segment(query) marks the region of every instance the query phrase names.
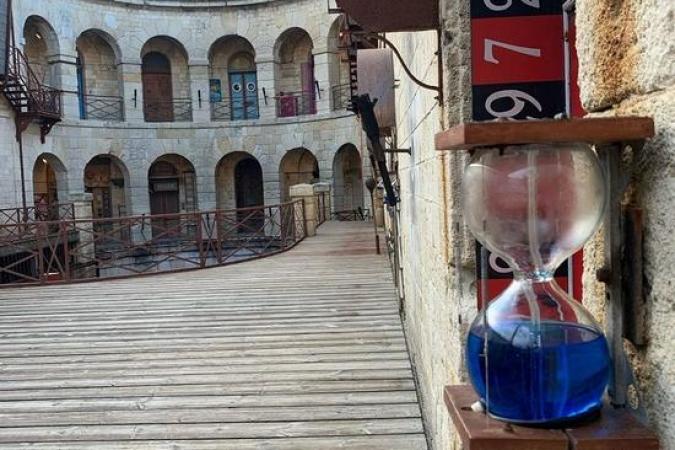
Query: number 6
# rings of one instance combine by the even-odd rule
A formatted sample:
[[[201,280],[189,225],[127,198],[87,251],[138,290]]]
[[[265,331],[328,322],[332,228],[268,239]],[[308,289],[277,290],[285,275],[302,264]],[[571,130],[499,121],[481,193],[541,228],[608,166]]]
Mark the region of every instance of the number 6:
[[[495,92],[488,97],[485,105],[488,112],[496,118],[511,118],[516,116],[522,112],[525,107],[525,101],[530,102],[541,113],[543,109],[540,103],[532,96],[524,92],[517,90],[504,90]],[[514,102],[514,106],[510,110],[499,112],[494,110],[493,105],[494,102],[504,98],[509,98]]]
[[[492,0],[483,0],[486,6],[493,11],[504,11],[512,6],[512,0],[506,0],[505,4],[498,5],[494,4]],[[540,9],[540,0],[521,0],[524,4],[534,8]]]

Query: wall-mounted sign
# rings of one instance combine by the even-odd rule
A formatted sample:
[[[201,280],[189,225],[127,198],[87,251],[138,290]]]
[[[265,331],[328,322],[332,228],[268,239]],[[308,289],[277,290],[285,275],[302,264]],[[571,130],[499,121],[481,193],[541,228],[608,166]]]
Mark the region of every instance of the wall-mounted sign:
[[[0,76],[4,76],[6,73],[6,68],[9,42],[7,42],[9,22],[9,0],[0,0]]]
[[[502,119],[532,119],[551,118],[566,112],[565,36],[563,14],[564,0],[471,0],[473,120],[480,121]],[[479,307],[498,296],[510,283],[513,277],[508,265],[477,243],[477,283]],[[560,267],[556,273],[558,284],[577,298],[581,297],[582,255],[577,255]]]
[[[209,82],[210,88],[209,93],[210,91],[210,103],[217,103],[222,101],[222,87],[220,79],[210,79]]]

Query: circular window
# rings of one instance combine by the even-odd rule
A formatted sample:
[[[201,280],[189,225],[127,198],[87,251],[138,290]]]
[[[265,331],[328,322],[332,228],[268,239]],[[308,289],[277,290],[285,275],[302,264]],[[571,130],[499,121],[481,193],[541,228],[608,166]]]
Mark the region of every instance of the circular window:
[[[232,86],[232,90],[237,93],[241,92],[242,91],[242,87],[240,83],[234,83]]]
[[[247,84],[247,88],[248,92],[255,92],[256,88],[256,84],[252,82],[250,82]]]

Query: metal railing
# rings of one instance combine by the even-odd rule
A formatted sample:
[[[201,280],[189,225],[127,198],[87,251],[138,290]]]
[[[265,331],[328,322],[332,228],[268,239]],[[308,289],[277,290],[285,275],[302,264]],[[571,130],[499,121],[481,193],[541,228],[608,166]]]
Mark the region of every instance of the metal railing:
[[[351,90],[351,86],[349,84],[335,85],[331,89],[332,108],[334,111],[341,110],[345,110],[351,107],[352,94]]]
[[[83,120],[124,121],[124,101],[123,97],[113,96],[83,95],[81,99],[84,105],[83,111],[84,115]]]
[[[5,79],[5,94],[15,107],[18,112],[23,114],[34,113],[55,118],[61,118],[61,91],[42,84],[31,68],[27,58],[17,47],[11,47],[8,51],[7,71]]]
[[[301,200],[283,204],[242,209],[168,215],[144,216],[87,220],[66,220],[54,222],[34,222],[0,225],[0,286],[10,286],[41,284],[53,282],[71,282],[126,277],[212,267],[268,256],[288,250],[305,238],[304,204]]]
[[[258,119],[259,117],[258,100],[254,98],[252,99],[242,99],[236,100],[226,99],[216,102],[211,102],[211,119],[215,121],[224,121],[245,120]]]
[[[70,220],[75,219],[74,206],[72,203],[63,203],[65,204],[38,205],[25,208],[20,208],[0,209],[0,225],[16,225],[28,222],[36,222]]]
[[[332,213],[333,220],[342,221],[366,221],[370,219],[370,211],[366,208],[359,207],[352,210],[348,210],[336,211]]]
[[[321,192],[317,194],[318,205],[317,216],[318,214],[317,220],[318,225],[322,225],[324,223],[330,218],[329,201],[327,192]]]
[[[193,119],[193,111],[192,100],[189,98],[178,98],[173,100],[163,101],[153,101],[144,103],[144,114],[146,122],[191,122]]]
[[[274,97],[276,105],[276,111],[277,117],[294,117],[304,115],[317,114],[316,95],[312,91],[302,91],[300,92],[281,92],[278,96]]]

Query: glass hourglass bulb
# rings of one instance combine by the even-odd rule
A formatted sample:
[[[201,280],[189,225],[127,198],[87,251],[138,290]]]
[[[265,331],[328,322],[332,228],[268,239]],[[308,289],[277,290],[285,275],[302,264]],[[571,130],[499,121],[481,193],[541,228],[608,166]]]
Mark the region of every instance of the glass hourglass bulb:
[[[580,144],[514,146],[476,151],[466,171],[463,182],[464,206],[467,224],[480,242],[508,263],[515,275],[513,283],[498,297],[487,305],[472,324],[467,341],[467,363],[472,384],[492,416],[515,423],[551,425],[576,420],[596,412],[601,406],[609,375],[609,351],[603,333],[591,315],[556,284],[552,274],[562,262],[583,246],[599,226],[605,208],[605,182],[596,154],[587,146]]]

